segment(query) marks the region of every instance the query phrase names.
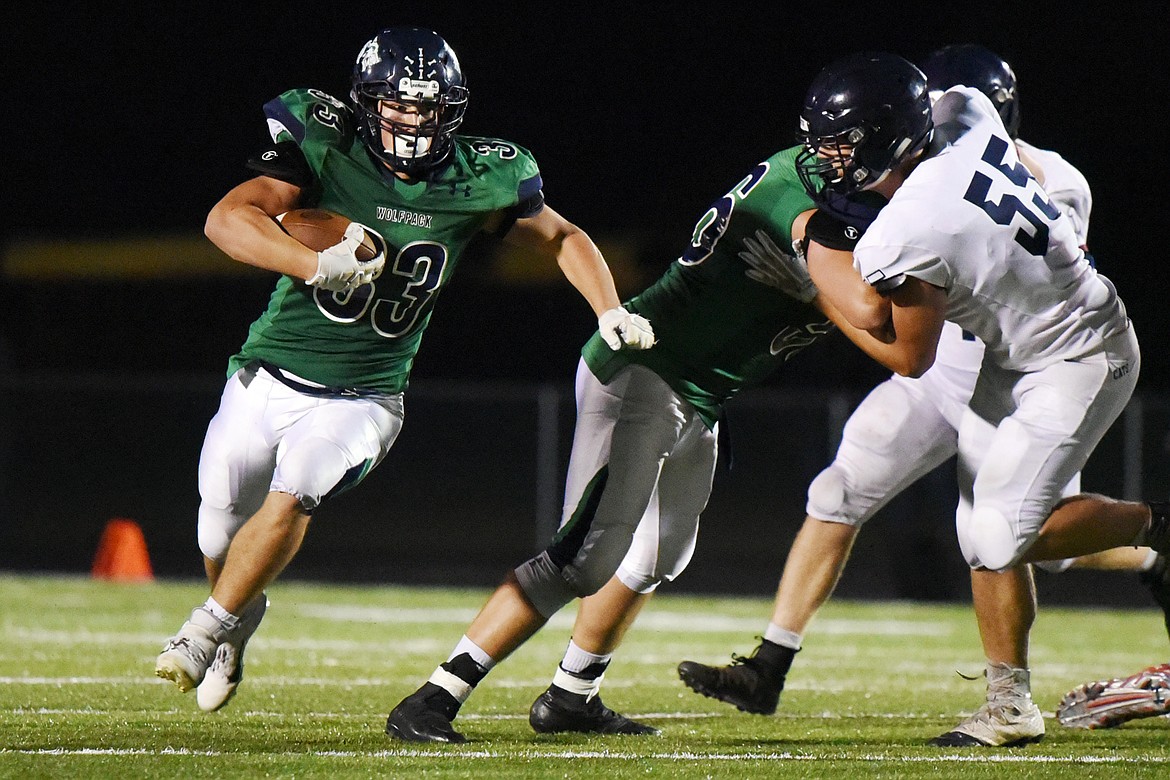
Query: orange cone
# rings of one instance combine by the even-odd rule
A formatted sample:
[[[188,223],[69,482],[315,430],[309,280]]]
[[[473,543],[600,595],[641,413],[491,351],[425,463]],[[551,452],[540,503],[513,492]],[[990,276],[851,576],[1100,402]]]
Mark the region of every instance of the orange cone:
[[[93,564],[91,574],[93,578],[123,581],[148,581],[154,578],[144,535],[139,525],[130,519],[115,518],[108,522],[103,532]]]

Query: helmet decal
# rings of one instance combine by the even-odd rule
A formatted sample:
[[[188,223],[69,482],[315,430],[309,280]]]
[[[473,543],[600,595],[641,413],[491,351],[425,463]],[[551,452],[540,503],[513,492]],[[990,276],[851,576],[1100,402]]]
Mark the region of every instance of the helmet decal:
[[[357,60],[357,66],[363,70],[368,70],[381,62],[379,42],[377,36],[367,42],[359,53]]]

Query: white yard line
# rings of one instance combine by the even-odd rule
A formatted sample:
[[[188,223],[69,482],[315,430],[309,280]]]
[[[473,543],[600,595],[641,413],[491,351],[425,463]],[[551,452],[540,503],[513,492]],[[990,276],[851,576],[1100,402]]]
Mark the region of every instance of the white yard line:
[[[895,756],[880,754],[811,754],[783,752],[777,753],[705,753],[693,751],[638,754],[613,751],[591,751],[525,750],[510,752],[464,749],[453,746],[449,749],[411,749],[362,752],[356,751],[296,751],[251,753],[220,751],[198,751],[179,748],[150,749],[144,748],[57,748],[28,750],[0,748],[0,754],[48,756],[178,756],[211,757],[231,756],[394,759],[399,758],[436,758],[444,761],[476,759],[543,759],[577,760],[582,759],[602,759],[626,761],[658,760],[697,763],[716,761],[736,762],[753,761],[824,761],[893,764],[929,764],[974,763],[1097,765],[1170,764],[1170,758],[1158,756],[1127,757],[1112,755],[1095,755],[1071,757],[1030,753],[1007,754],[982,751],[921,756]]]

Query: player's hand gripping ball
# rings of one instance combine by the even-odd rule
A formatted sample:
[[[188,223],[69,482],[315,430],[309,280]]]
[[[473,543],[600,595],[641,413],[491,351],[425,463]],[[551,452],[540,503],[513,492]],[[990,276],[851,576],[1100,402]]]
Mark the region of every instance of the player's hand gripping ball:
[[[281,227],[292,237],[318,253],[318,266],[315,274],[307,280],[308,285],[335,292],[348,292],[372,281],[381,273],[385,262],[385,242],[376,232],[339,214],[321,209],[294,209],[278,217]]]

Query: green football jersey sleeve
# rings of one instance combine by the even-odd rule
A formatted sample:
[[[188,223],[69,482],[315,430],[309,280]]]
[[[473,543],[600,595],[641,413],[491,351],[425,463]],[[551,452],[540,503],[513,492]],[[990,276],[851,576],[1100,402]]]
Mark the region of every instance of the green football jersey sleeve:
[[[296,142],[317,182],[305,191],[313,193],[317,202],[302,204],[337,212],[380,233],[388,246],[385,269],[376,280],[349,293],[335,293],[308,286],[302,280],[283,275],[278,281],[264,313],[252,324],[242,349],[229,360],[229,374],[252,361],[266,361],[322,385],[397,393],[405,389],[413,361],[439,295],[451,277],[466,246],[497,212],[514,213],[528,204],[539,211],[542,182],[533,156],[520,146],[494,138],[457,137],[451,161],[430,180],[404,182],[371,156],[354,134],[352,112],[345,103],[317,90],[290,90],[264,106],[273,142]]]
[[[632,362],[647,366],[660,375],[674,390],[694,405],[706,423],[713,427],[725,402],[740,389],[764,379],[790,357],[833,328],[819,310],[748,276],[750,261],[767,252],[792,253],[792,224],[801,213],[816,208],[797,177],[794,161],[800,147],[792,147],[760,163],[702,216],[685,251],[656,282],[625,305],[650,320],[658,341],[646,351],[610,350],[596,333],[586,344],[582,353],[593,374],[605,383],[623,366]]]

